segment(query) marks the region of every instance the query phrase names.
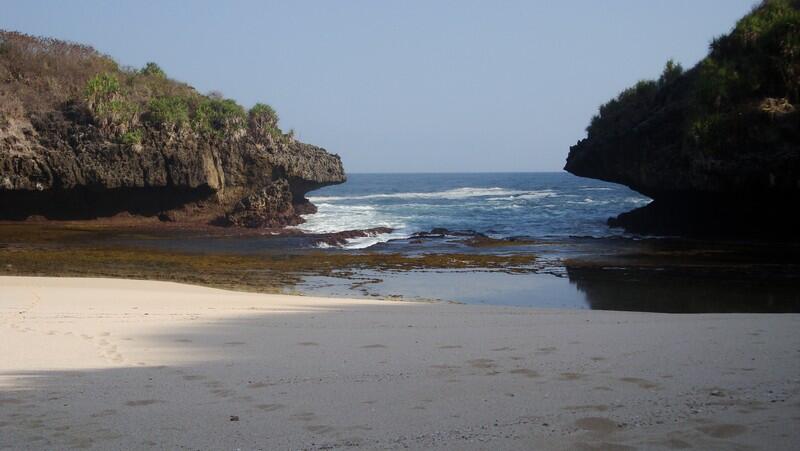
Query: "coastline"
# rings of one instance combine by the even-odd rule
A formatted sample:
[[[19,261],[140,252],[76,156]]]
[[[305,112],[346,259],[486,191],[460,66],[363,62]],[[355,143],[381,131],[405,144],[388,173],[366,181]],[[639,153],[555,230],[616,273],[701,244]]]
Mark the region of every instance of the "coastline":
[[[0,275],[13,276],[96,277],[157,280],[244,291],[333,297],[429,299],[481,304],[576,309],[643,311],[674,313],[800,313],[799,271],[797,263],[800,250],[796,244],[718,242],[674,239],[574,238],[556,240],[515,238],[500,240],[463,232],[418,234],[408,240],[396,240],[366,249],[319,248],[309,235],[219,235],[196,231],[159,230],[139,227],[98,227],[96,223],[16,224],[0,222]]]
[[[328,449],[341,447],[439,449],[531,448],[568,449],[791,448],[800,438],[798,409],[800,402],[799,314],[703,314],[699,315],[551,310],[243,293],[166,282],[38,277],[0,277],[1,341],[8,344],[0,361],[0,447],[139,448],[148,446],[234,449],[285,448]]]

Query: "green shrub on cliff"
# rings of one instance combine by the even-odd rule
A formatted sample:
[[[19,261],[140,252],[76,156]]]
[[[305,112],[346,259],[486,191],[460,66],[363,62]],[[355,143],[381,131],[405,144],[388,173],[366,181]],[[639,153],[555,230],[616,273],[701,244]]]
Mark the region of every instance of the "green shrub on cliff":
[[[134,129],[121,134],[118,139],[121,144],[129,146],[132,145],[140,144],[143,138],[143,134],[142,130],[138,129]]]
[[[108,118],[112,124],[132,126],[138,122],[139,109],[138,105],[126,99],[122,98],[113,100],[108,105]]]
[[[149,101],[145,117],[146,121],[151,125],[162,127],[180,127],[189,123],[189,111],[187,102],[185,98],[177,96],[167,96],[155,98]]]
[[[800,101],[800,0],[766,0],[738,22],[729,34],[714,39],[710,45],[709,55],[692,70],[685,72],[679,64],[669,61],[657,81],[644,81],[624,91],[615,99],[602,106],[587,128],[589,138],[601,136],[610,137],[627,133],[656,116],[671,110],[680,111],[678,115],[671,116],[675,133],[684,144],[711,153],[729,151],[747,145],[755,146],[779,139],[780,134],[770,129],[775,127],[771,120],[783,114],[792,114]],[[765,112],[772,116],[766,118],[758,112]]]
[[[710,44],[710,55],[700,63],[696,101],[707,110],[717,110],[729,108],[739,101],[757,96],[770,97],[787,97],[796,103],[800,86],[800,11],[797,3],[789,0],[773,0],[764,3],[749,15],[740,20],[729,35],[718,37]]]
[[[161,78],[166,78],[166,74],[159,65],[153,62],[149,62],[141,69],[140,74],[147,76],[151,76]]]
[[[120,86],[119,81],[115,75],[108,73],[101,73],[91,78],[87,83],[85,89],[85,99],[90,110],[96,112],[100,112],[106,110],[110,104],[117,96],[120,90]]]
[[[624,130],[635,125],[647,114],[660,86],[653,80],[642,80],[632,87],[623,91],[615,98],[600,107],[599,114],[594,116],[586,131],[590,137],[600,134],[606,134]]]
[[[674,60],[670,59],[667,62],[657,83],[660,89],[672,83],[678,79],[684,73],[684,69],[680,63],[676,63]]]
[[[194,112],[193,125],[195,129],[201,132],[223,135],[224,132],[242,128],[244,126],[246,115],[244,108],[237,104],[234,100],[221,98],[207,97],[201,101]]]
[[[279,120],[278,114],[270,105],[262,103],[256,103],[249,111],[248,115],[250,122],[254,125],[262,127],[277,127]]]
[[[745,139],[772,140],[775,134],[767,130],[769,123],[762,124],[753,113],[756,105],[767,103],[787,106],[778,112],[793,112],[800,99],[800,2],[793,0],[771,0],[763,3],[738,22],[730,34],[716,38],[710,45],[710,54],[700,63],[694,89],[689,134],[695,144],[711,152],[716,152],[733,147],[730,138],[744,127],[751,128],[751,133]],[[743,124],[743,117],[748,117],[747,122]]]
[[[278,125],[279,118],[277,113],[270,105],[262,103],[256,103],[250,110],[248,114],[248,125],[253,132],[259,134],[267,133],[275,140],[279,140],[284,136]]]
[[[84,91],[86,104],[95,121],[100,127],[113,129],[124,132],[138,123],[139,107],[136,103],[126,98],[118,79],[115,75],[108,73],[103,73],[91,78],[87,83]]]

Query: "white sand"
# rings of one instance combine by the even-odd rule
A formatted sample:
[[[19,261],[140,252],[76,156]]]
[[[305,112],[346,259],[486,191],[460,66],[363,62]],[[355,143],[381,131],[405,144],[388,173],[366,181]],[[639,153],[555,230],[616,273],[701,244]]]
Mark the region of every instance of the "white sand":
[[[800,445],[800,315],[673,315],[584,311],[563,311],[247,294],[161,282],[89,279],[0,277],[0,449],[96,448],[101,449],[314,449],[318,448],[507,449],[679,449],[798,449]]]

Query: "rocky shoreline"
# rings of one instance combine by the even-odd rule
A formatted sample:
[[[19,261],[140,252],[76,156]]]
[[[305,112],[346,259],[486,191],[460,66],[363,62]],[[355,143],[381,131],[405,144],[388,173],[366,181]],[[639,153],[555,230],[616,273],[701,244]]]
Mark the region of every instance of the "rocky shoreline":
[[[315,210],[305,197],[307,191],[346,181],[340,158],[317,147],[301,143],[276,144],[256,137],[245,137],[235,141],[203,141],[193,136],[159,134],[139,148],[121,146],[106,139],[90,124],[74,124],[64,121],[57,129],[43,123],[23,129],[26,140],[9,140],[10,130],[0,128],[0,142],[14,143],[0,147],[5,157],[0,164],[0,219],[23,219],[34,216],[50,219],[91,219],[109,217],[124,213],[134,216],[155,217],[165,222],[205,223],[268,228],[300,224],[301,215]],[[75,136],[94,136],[76,143]]]

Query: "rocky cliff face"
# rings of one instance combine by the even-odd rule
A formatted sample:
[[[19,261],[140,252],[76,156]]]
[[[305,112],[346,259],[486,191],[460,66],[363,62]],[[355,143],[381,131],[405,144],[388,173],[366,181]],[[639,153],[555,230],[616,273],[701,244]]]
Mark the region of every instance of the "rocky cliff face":
[[[138,73],[111,72],[124,82],[107,104],[118,110],[132,106],[135,115],[123,121],[112,117],[109,121],[84,100],[83,86],[93,73],[75,75],[76,92],[64,95],[37,88],[39,83],[48,85],[71,82],[62,73],[42,75],[37,58],[51,57],[56,61],[66,61],[61,54],[74,58],[75,51],[66,52],[61,47],[53,49],[34,38],[7,33],[0,35],[0,154],[0,219],[23,219],[34,215],[54,219],[79,219],[111,216],[121,213],[158,217],[162,220],[200,222],[251,227],[276,227],[300,223],[299,214],[314,212],[304,195],[309,191],[323,186],[345,182],[345,176],[340,158],[318,147],[298,142],[276,129],[277,118],[266,128],[247,125],[244,110],[232,103],[209,99],[176,82]],[[136,82],[146,87],[148,95],[159,89],[182,102],[186,111],[198,117],[195,123],[185,125],[142,121],[148,112],[140,113],[153,99],[137,100]],[[235,106],[230,122],[205,132],[200,131],[200,114],[213,110],[205,106]],[[86,58],[90,62],[104,59],[89,48]],[[125,76],[132,87],[123,92]],[[184,90],[180,98],[172,92],[180,88]]]
[[[610,220],[611,225],[624,227],[630,231],[664,234],[700,234],[717,235],[768,234],[777,231],[792,233],[798,222],[792,208],[800,198],[800,58],[800,9],[797,1],[776,0],[765,2],[738,23],[730,34],[712,42],[710,55],[687,73],[670,62],[659,80],[641,82],[602,107],[587,130],[589,136],[571,147],[565,169],[573,174],[624,184],[654,199],[650,205]]]
[[[304,193],[322,186],[344,182],[345,176],[339,157],[314,146],[297,142],[279,143],[246,134],[231,138],[206,139],[188,131],[150,131],[140,145],[126,145],[113,142],[93,125],[70,119],[59,111],[30,122],[12,122],[0,128],[0,217],[21,219],[35,214],[54,219],[96,218],[126,212],[138,215],[156,215],[166,220],[203,221],[246,226],[275,227],[299,223],[298,213],[310,212]],[[257,193],[263,205],[259,208],[251,202],[242,202]],[[233,219],[248,214],[251,220],[243,221]]]

